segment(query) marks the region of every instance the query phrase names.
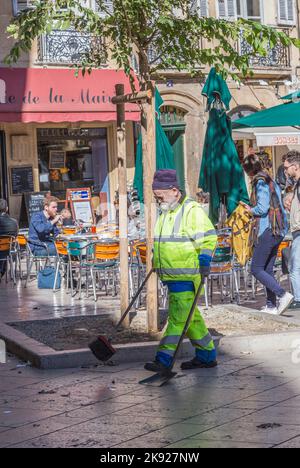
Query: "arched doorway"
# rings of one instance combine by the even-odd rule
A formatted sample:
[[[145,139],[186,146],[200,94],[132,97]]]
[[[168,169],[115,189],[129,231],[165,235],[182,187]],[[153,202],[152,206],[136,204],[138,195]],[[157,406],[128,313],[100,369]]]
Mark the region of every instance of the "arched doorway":
[[[178,176],[180,186],[182,190],[186,191],[185,182],[185,133],[186,127],[185,116],[187,112],[177,107],[171,106],[162,106],[160,109],[160,121],[165,132],[173,149],[174,154],[175,166]]]

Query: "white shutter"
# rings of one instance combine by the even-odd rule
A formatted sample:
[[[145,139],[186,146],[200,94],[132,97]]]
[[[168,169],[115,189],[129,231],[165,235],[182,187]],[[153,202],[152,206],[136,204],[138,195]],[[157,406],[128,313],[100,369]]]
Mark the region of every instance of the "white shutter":
[[[288,21],[294,24],[295,20],[295,9],[294,0],[287,0],[287,17]]]
[[[208,17],[209,15],[209,11],[208,0],[192,0],[191,3],[190,11],[194,14],[198,12],[201,17]]]
[[[295,24],[295,9],[294,0],[278,0],[278,23],[281,24]]]
[[[208,17],[209,15],[209,13],[208,0],[200,0],[200,13],[201,17]]]
[[[113,13],[113,1],[111,0],[104,0],[105,8],[110,12],[108,13]],[[99,12],[100,16],[105,16],[105,14],[102,10],[101,12],[101,7],[97,4],[97,0],[96,3],[96,11]]]
[[[16,15],[21,11],[32,6],[32,0],[13,0],[13,14]]]
[[[218,17],[221,18],[227,18],[227,0],[219,0],[217,1],[218,5]]]
[[[228,16],[230,18],[236,18],[237,15],[236,10],[236,0],[227,0],[227,4]]]
[[[218,17],[222,19],[236,19],[237,15],[236,2],[236,0],[219,0],[217,1],[218,5],[218,10],[217,8],[218,13]]]

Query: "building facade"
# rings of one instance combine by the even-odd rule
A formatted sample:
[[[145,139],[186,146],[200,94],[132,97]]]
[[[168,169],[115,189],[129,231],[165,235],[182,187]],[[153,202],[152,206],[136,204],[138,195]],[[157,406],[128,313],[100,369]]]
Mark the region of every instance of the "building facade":
[[[180,136],[175,145],[175,158],[177,158],[177,167],[184,169],[186,187],[189,194],[194,195],[198,187],[199,171],[207,122],[206,99],[201,95],[202,87],[199,82],[176,72],[169,71],[165,75],[165,80],[160,82],[158,87],[165,101],[164,116],[168,131],[173,121],[174,127],[173,133],[179,128]],[[280,97],[286,95],[294,89],[300,88],[300,50],[293,47],[284,47],[280,45],[270,49],[266,58],[253,58],[251,67],[254,74],[251,79],[243,80],[239,84],[228,78],[228,85],[232,95],[230,117],[234,120],[266,108],[281,104]],[[291,37],[299,37],[299,0],[194,0],[202,15],[217,17],[233,21],[240,17],[251,19],[284,31]],[[275,171],[281,161],[281,157],[286,151],[287,147],[269,148],[263,148],[270,153]],[[241,159],[249,146],[256,144],[252,141],[244,139],[236,142]],[[242,36],[236,45],[241,55],[249,52]],[[209,69],[203,69],[204,74],[208,75]],[[205,48],[205,40],[201,45]]]
[[[96,70],[90,75],[76,77],[75,70],[70,69],[71,65],[78,62],[87,49],[102,46],[100,38],[71,31],[54,31],[50,34],[42,36],[34,44],[29,55],[24,54],[12,69],[5,66],[2,62],[13,44],[7,37],[6,29],[13,15],[30,4],[30,0],[0,0],[0,138],[1,166],[0,181],[1,195],[9,200],[10,213],[19,220],[21,216],[23,193],[27,191],[50,192],[62,200],[68,188],[91,188],[94,195],[111,206],[118,188],[118,167],[116,125],[116,108],[111,102],[116,83],[124,83],[126,93],[131,91],[129,81],[122,71],[115,71],[112,63],[103,63],[103,70]],[[135,126],[140,120],[140,114],[136,106],[126,105],[128,182],[133,180],[135,165]]]
[[[110,61],[88,78],[76,77],[70,67],[90,47],[102,47],[101,39],[72,31],[55,31],[38,39],[28,55],[24,54],[15,66],[15,70],[8,70],[2,62],[12,45],[12,41],[7,38],[6,28],[14,14],[30,4],[30,0],[0,0],[0,150],[1,154],[0,177],[1,196],[9,199],[11,215],[20,218],[22,195],[22,177],[26,179],[23,185],[36,191],[50,191],[60,196],[67,188],[90,186],[97,193],[101,193],[107,201],[111,202],[118,187],[117,176],[116,127],[114,109],[110,101],[116,82],[126,81],[124,75],[113,78],[110,73],[114,66]],[[164,100],[161,121],[174,150],[176,166],[188,194],[196,195],[207,120],[206,99],[201,95],[203,84],[183,73],[168,69],[156,83]],[[228,79],[228,84],[233,97],[230,114],[233,120],[257,111],[280,103],[279,97],[300,86],[300,50],[276,45],[265,58],[254,58],[252,62],[253,77],[238,83]],[[195,5],[199,6],[201,15],[218,17],[234,21],[238,17],[253,19],[285,31],[293,37],[299,37],[299,0],[195,0]],[[133,107],[127,109],[127,137],[128,181],[133,181],[135,162],[136,123],[140,119]],[[280,147],[276,149],[267,148],[275,166],[279,165],[281,156],[286,148]],[[236,142],[241,157],[254,142],[244,139]],[[248,52],[242,37],[236,45],[241,55]],[[90,6],[95,6],[94,0],[90,0]],[[204,77],[209,69],[203,68]],[[199,46],[206,47],[204,40]]]

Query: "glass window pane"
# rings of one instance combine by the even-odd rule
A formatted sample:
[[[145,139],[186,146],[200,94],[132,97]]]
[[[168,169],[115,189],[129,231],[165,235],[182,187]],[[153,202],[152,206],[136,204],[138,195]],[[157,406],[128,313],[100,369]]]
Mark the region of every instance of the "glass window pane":
[[[260,6],[260,0],[247,0],[247,13],[248,17],[253,18],[259,18],[261,17]]]

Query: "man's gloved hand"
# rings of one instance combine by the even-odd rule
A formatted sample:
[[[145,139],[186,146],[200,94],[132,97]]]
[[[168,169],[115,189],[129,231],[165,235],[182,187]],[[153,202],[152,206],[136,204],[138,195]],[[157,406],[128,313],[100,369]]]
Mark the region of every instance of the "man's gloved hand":
[[[210,273],[211,256],[201,254],[199,257],[200,273],[203,278],[205,278],[209,277]]]
[[[201,266],[200,264],[200,273],[203,278],[208,278],[210,274],[210,266]]]

